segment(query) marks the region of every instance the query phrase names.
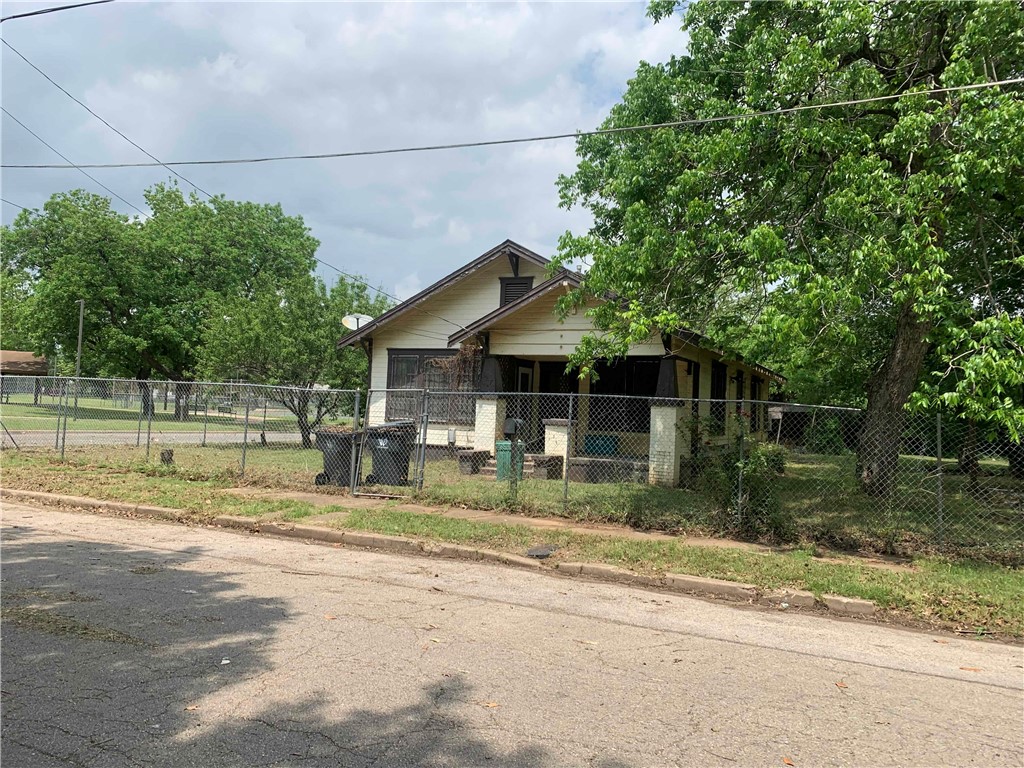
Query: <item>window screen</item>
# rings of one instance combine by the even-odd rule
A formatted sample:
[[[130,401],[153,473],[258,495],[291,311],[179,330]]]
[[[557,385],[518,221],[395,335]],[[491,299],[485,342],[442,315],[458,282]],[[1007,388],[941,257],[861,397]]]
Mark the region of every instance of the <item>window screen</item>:
[[[710,415],[712,423],[712,434],[725,434],[726,409],[727,365],[713,360],[711,364],[710,407]]]

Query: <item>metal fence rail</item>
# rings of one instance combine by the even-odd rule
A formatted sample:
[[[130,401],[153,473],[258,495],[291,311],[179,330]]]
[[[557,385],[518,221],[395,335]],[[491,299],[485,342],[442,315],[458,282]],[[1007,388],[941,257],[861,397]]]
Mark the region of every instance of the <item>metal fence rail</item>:
[[[180,382],[42,377],[3,377],[0,387],[0,437],[5,448],[54,452],[64,459],[120,465],[160,464],[186,469],[199,475],[262,479],[269,484],[290,487],[310,487],[323,469],[322,453],[315,447],[318,430],[353,430],[358,392],[346,390],[304,389],[232,383]]]
[[[897,417],[884,433],[885,450],[867,457],[863,449],[865,422],[862,410],[750,400],[666,399],[590,394],[449,392],[418,389],[354,391],[214,383],[6,376],[0,380],[0,439],[4,448],[36,451],[83,463],[130,466],[163,464],[195,475],[276,487],[389,496],[417,495],[433,503],[571,517],[581,521],[622,523],[641,528],[788,541],[817,541],[831,546],[904,552],[949,548],[1006,552],[1024,562],[1024,448],[948,413]]]

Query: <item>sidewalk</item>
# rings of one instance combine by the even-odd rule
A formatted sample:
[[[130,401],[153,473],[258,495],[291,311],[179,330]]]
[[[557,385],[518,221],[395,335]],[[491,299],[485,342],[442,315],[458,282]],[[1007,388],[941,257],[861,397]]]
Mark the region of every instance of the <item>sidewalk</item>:
[[[417,514],[433,515],[474,522],[527,527],[539,530],[560,531],[585,535],[640,541],[678,542],[687,546],[734,550],[764,554],[792,551],[793,547],[774,547],[729,539],[712,538],[644,531],[612,524],[584,524],[565,519],[508,514],[492,511],[453,507],[442,508],[412,503],[400,503],[370,496],[334,496],[302,491],[282,491],[250,487],[237,487],[223,491],[244,498],[304,502],[318,508],[343,506],[348,509],[390,509]],[[913,568],[900,558],[858,556],[857,560],[866,566],[891,571],[913,572]],[[311,523],[340,519],[348,516],[346,511],[332,511],[306,520]],[[842,558],[826,557],[816,558],[823,562],[843,562]]]

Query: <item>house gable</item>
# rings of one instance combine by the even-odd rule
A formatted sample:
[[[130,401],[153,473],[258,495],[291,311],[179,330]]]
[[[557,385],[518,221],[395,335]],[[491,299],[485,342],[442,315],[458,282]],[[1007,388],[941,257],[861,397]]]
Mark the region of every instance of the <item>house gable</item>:
[[[385,330],[393,330],[400,327],[406,331],[422,334],[419,346],[447,347],[446,338],[453,332],[468,325],[499,306],[504,292],[501,278],[533,278],[535,284],[545,280],[549,260],[510,240],[506,240],[463,267],[453,272],[364,326],[340,339],[337,346],[345,347],[372,336],[378,345],[378,335]],[[429,337],[436,337],[434,344],[426,342]]]

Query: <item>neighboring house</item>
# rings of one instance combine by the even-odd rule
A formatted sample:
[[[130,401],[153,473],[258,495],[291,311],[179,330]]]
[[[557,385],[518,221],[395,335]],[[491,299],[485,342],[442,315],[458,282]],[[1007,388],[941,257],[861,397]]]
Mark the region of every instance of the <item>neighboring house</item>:
[[[14,391],[23,391],[8,377],[24,377],[28,376],[41,377],[48,376],[48,362],[46,358],[27,351],[0,350],[0,397],[6,402]],[[37,378],[31,386],[34,402],[38,403],[42,387],[41,381]]]
[[[742,408],[736,400],[767,400],[769,380],[783,381],[782,377],[761,366],[723,359],[721,353],[698,345],[701,339],[693,333],[654,338],[630,349],[627,358],[595,365],[596,377],[580,377],[566,371],[568,357],[594,328],[584,309],[559,320],[554,307],[558,298],[579,285],[580,275],[563,270],[549,275],[550,261],[512,241],[507,240],[339,341],[339,346],[362,345],[370,359],[370,392],[366,422],[371,425],[398,418],[415,418],[422,413],[421,393],[400,390],[428,390],[428,445],[454,445],[492,453],[507,417],[521,418],[528,451],[540,455],[564,455],[569,442],[571,456],[625,455],[650,468],[650,480],[672,484],[679,480],[680,458],[691,455],[697,435],[678,426],[685,421],[705,425],[699,438],[721,443],[730,439],[730,410]],[[763,407],[752,410],[751,430],[762,434],[767,426]],[[700,404],[648,398],[695,399]],[[566,394],[591,395],[570,401]],[[595,395],[634,396],[626,399]]]

